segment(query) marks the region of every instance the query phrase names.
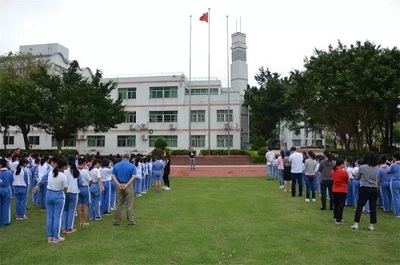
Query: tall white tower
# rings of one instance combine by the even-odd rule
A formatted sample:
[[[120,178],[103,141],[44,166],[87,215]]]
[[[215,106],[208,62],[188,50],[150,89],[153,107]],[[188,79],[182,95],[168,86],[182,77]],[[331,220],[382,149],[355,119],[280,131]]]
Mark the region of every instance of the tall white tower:
[[[232,48],[231,46],[232,53],[231,76],[231,88],[240,90],[241,102],[242,104],[244,101],[244,94],[248,84],[248,73],[247,56],[246,49],[247,51],[246,40],[246,34],[239,32],[235,32],[237,33],[232,34]],[[246,148],[249,141],[249,112],[247,107],[242,106],[241,109],[240,125],[241,131],[241,148]]]

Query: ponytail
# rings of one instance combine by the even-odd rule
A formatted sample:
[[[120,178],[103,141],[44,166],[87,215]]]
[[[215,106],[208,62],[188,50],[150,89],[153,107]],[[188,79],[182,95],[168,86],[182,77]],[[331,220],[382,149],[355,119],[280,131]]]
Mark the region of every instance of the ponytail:
[[[57,176],[59,172],[59,170],[68,165],[67,161],[63,158],[59,158],[57,162],[57,166],[53,169],[53,177],[57,177]]]
[[[92,162],[91,167],[90,165],[89,171],[90,171],[94,168],[96,164],[100,164],[102,162],[98,159],[94,159]]]
[[[21,173],[22,167],[20,166],[24,166],[27,162],[28,161],[24,158],[21,158],[19,161],[15,174],[16,172],[16,175],[18,175]]]
[[[70,166],[70,170],[74,178],[78,178],[80,174],[80,173],[76,166],[75,160],[75,156],[73,155],[69,155],[67,159],[68,159],[68,165]]]

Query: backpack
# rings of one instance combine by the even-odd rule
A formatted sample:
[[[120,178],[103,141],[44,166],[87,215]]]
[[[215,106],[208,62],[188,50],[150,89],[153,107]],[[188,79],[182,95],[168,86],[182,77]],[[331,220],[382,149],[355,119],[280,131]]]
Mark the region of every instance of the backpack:
[[[283,161],[284,168],[285,167],[290,167],[291,165],[291,164],[288,157],[285,157]]]

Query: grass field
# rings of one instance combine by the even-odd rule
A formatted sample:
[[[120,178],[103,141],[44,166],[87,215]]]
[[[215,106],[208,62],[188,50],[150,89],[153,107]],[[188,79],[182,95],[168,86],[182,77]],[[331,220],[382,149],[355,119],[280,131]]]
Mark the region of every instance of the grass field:
[[[45,213],[30,205],[28,211],[29,220],[14,222],[9,226],[0,228],[0,264],[188,264],[400,264],[400,220],[378,210],[378,223],[374,232],[367,231],[370,216],[362,215],[359,231],[353,231],[349,228],[354,217],[354,208],[345,207],[344,218],[347,224],[341,225],[334,224],[331,211],[320,211],[320,201],[305,203],[304,198],[292,197],[278,188],[277,181],[267,181],[261,178],[172,178],[172,189],[158,194],[152,191],[140,198],[135,198],[135,208],[136,226],[129,226],[123,221],[120,226],[112,226],[113,215],[107,216],[101,221],[92,221],[88,227],[78,229],[77,233],[66,235],[66,241],[58,244],[48,244],[45,229]]]

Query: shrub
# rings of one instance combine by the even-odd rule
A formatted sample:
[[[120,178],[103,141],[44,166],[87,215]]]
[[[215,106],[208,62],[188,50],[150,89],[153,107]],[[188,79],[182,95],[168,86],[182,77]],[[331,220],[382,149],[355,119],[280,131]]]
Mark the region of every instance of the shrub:
[[[175,150],[171,150],[171,155],[188,155],[188,150],[186,149],[177,149]]]
[[[201,151],[200,149],[200,154],[203,155],[209,155],[210,152],[210,155],[228,155],[228,150],[224,149],[213,149],[209,151],[208,149],[202,149]],[[231,149],[229,153],[231,155],[249,155],[249,152],[245,150],[237,149]]]
[[[263,164],[265,161],[265,157],[263,156],[255,155],[251,155],[251,162],[254,163]]]
[[[159,138],[155,141],[155,147],[156,149],[160,149],[164,150],[168,145],[166,141],[162,138],[161,137]]]
[[[262,147],[266,147],[266,141],[264,137],[260,136],[258,137],[257,137],[253,144],[253,145],[258,146],[258,149],[253,149],[256,150],[257,150]]]
[[[148,155],[149,156],[151,156],[157,159],[164,156],[164,154],[165,150],[158,148],[156,148],[152,150]]]
[[[265,157],[265,155],[267,152],[267,148],[265,147],[261,147],[257,152],[258,155],[264,157]]]

